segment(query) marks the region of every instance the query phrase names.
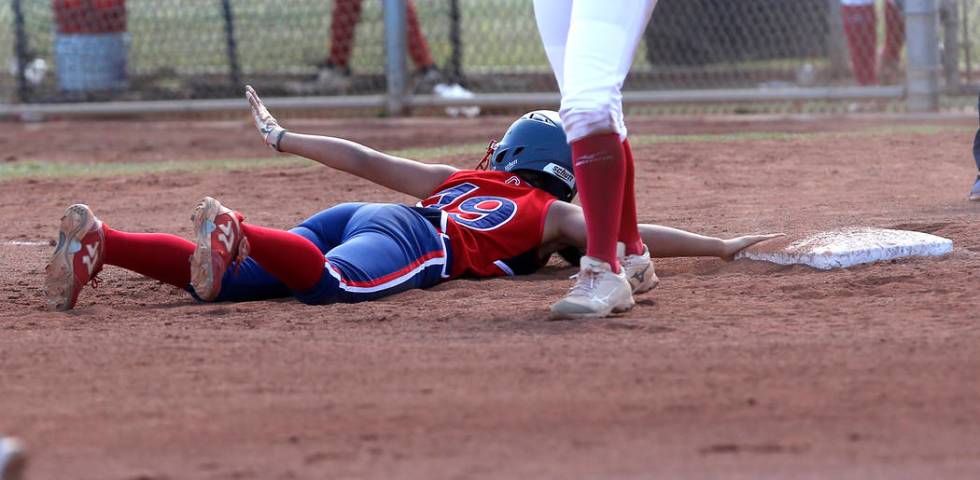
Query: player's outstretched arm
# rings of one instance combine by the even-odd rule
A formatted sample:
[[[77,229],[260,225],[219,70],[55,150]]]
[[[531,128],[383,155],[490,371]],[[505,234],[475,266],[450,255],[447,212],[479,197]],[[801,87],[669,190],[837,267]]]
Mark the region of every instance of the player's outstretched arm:
[[[659,258],[680,257],[712,256],[731,261],[737,253],[751,245],[783,235],[783,234],[746,235],[729,239],[724,239],[702,235],[674,228],[650,224],[639,224],[639,231],[644,243],[649,247],[651,256]],[[586,243],[586,233],[584,217],[580,207],[564,202],[554,202],[549,212],[545,227],[545,239],[557,239],[561,243],[584,248]]]
[[[702,235],[670,227],[651,224],[639,224],[640,236],[651,251],[651,256],[659,258],[705,256],[715,256],[728,261],[732,261],[738,252],[754,244],[785,235],[781,233],[756,235],[746,235],[728,239],[724,239]]]
[[[455,167],[439,164],[427,164],[382,153],[355,142],[333,137],[294,133],[283,129],[268,111],[252,87],[246,86],[246,95],[257,127],[267,145],[276,150],[301,156],[335,169],[344,171],[397,191],[408,194],[420,199],[428,196],[451,175],[457,171]]]

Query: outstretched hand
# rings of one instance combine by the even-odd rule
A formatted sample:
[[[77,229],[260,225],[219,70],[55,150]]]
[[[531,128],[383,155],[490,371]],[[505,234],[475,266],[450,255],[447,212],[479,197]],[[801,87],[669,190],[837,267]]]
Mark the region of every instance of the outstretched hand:
[[[247,85],[245,95],[248,102],[256,125],[266,144],[271,148],[277,151],[281,151],[279,143],[286,131],[268,111],[255,91],[250,85]]]
[[[755,244],[765,241],[785,236],[785,233],[777,233],[773,234],[749,235],[724,240],[725,247],[724,252],[721,256],[722,260],[733,261],[737,253]]]

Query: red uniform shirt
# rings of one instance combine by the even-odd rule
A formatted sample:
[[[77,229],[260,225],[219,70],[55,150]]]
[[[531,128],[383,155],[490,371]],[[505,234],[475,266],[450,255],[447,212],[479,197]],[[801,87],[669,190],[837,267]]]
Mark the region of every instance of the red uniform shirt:
[[[441,209],[444,213],[442,231],[449,237],[452,253],[451,277],[468,276],[484,277],[528,273],[539,267],[538,251],[543,235],[544,225],[548,210],[555,197],[544,191],[531,186],[512,173],[507,172],[466,170],[453,174],[428,198],[420,202],[420,206]]]

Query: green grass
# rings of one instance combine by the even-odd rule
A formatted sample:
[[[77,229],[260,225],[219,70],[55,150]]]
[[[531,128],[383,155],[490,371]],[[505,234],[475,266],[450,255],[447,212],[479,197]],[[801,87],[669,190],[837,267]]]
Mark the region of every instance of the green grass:
[[[314,163],[304,159],[275,157],[275,158],[213,160],[209,161],[182,161],[102,163],[84,164],[36,160],[0,164],[0,182],[25,179],[134,176],[151,174],[263,169],[272,168],[316,168]],[[750,141],[790,141],[897,135],[933,135],[950,132],[972,132],[975,128],[967,126],[906,125],[904,126],[878,127],[846,132],[821,132],[799,133],[773,132],[751,132],[724,134],[659,135],[649,134],[631,136],[631,143],[636,146],[665,143],[734,143]],[[410,148],[391,151],[393,155],[424,161],[432,161],[470,155],[475,163],[486,149],[486,143],[469,143],[427,148]]]
[[[250,169],[309,165],[310,161],[297,158],[264,158],[260,159],[218,160],[196,162],[184,161],[103,163],[88,164],[45,161],[39,160],[0,164],[0,181],[5,181],[30,178],[34,179],[55,178],[133,176],[163,173]]]

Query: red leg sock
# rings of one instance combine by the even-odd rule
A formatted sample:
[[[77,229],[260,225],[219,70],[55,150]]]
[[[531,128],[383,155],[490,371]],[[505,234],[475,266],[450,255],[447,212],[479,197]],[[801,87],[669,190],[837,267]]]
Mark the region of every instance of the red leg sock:
[[[842,4],[841,9],[844,30],[847,38],[855,80],[861,85],[871,85],[877,83],[875,71],[876,40],[876,15],[874,5],[847,6]]]
[[[625,185],[621,218],[618,239],[626,245],[626,255],[639,254],[643,254],[643,242],[638,229],[637,213],[634,186],[634,160],[628,140],[624,140],[622,144],[625,156]]]
[[[426,39],[422,33],[415,9],[414,2],[408,1],[406,5],[406,11],[408,34],[408,48],[411,59],[418,69],[423,69],[434,66],[434,63]]]
[[[331,38],[330,55],[328,59],[329,63],[340,68],[349,68],[349,62],[355,38],[355,31],[361,12],[362,0],[336,0],[333,8],[330,28]]]
[[[619,265],[616,254],[616,246],[623,206],[625,171],[625,154],[617,132],[590,136],[571,143],[574,171],[586,222],[587,236],[587,255],[597,258],[610,264],[615,272],[619,272]]]
[[[899,6],[892,0],[887,0],[885,7],[885,15],[886,29],[885,44],[882,56],[882,64],[897,64],[900,59],[905,38],[905,25],[903,12]]]
[[[249,256],[261,265],[265,270],[284,283],[292,290],[303,291],[309,290],[317,284],[324,272],[325,257],[318,247],[307,239],[295,233],[243,223],[242,230],[249,243]]]
[[[186,288],[190,283],[190,274],[189,259],[193,253],[195,247],[194,243],[174,235],[159,233],[131,233],[114,230],[104,225],[106,244],[106,263],[124,268],[179,288]]]

